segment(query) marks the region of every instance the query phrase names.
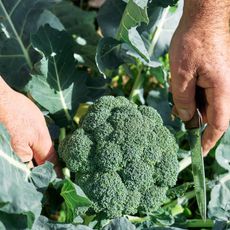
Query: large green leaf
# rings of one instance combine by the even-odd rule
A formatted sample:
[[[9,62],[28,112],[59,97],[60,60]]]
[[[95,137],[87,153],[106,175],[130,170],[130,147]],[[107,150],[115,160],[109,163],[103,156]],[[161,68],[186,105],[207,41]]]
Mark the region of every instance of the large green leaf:
[[[33,184],[28,182],[31,175],[30,171],[18,158],[14,153],[10,145],[10,139],[9,135],[5,129],[1,124],[0,127],[0,182],[1,186],[0,193],[0,220],[7,229],[20,229],[31,228],[35,220],[39,217],[41,210],[41,204],[42,194],[38,192]]]
[[[219,181],[213,188],[211,192],[211,198],[208,207],[208,214],[209,218],[222,220],[229,221],[230,217],[230,205],[229,207],[230,201],[230,173],[229,173],[225,175],[219,180]]]
[[[122,16],[126,6],[126,4],[124,1],[120,0],[106,0],[106,1],[99,10],[97,17],[97,20],[102,32],[105,38],[106,37],[111,37],[115,38],[119,27]]]
[[[69,1],[63,1],[59,3],[52,5],[51,10],[59,19],[64,26],[67,32],[71,34],[76,42],[75,45],[75,53],[76,53],[75,57],[78,59],[79,65],[82,65],[91,67],[96,67],[95,62],[96,47],[99,40],[99,35],[97,34],[95,25],[96,13],[95,11],[85,11],[74,5]]]
[[[53,164],[51,162],[47,161],[45,163],[34,168],[33,169],[31,173],[31,180],[37,189],[37,190],[41,192],[45,192],[51,182],[56,178],[56,174],[53,168]]]
[[[61,190],[61,195],[64,199],[65,200],[66,214],[67,222],[73,222],[74,218],[82,211],[87,211],[88,207],[91,206],[92,203],[91,202],[86,196],[79,186],[78,186],[72,182],[70,180],[66,179]]]
[[[121,52],[122,52],[121,47],[121,42],[113,38],[109,37],[105,37],[100,40],[97,48],[96,57],[96,63],[99,70],[104,76],[105,77],[110,76],[112,70],[116,68],[120,65],[124,63],[123,59],[122,59],[120,51]]]
[[[87,76],[86,72],[78,71],[75,66],[76,63],[74,59],[74,42],[71,37],[64,31],[59,31],[47,26],[40,28],[36,35],[32,36],[32,43],[34,48],[40,52],[43,57],[36,65],[36,72],[32,74],[32,78],[28,85],[28,90],[34,99],[52,115],[55,120],[60,126],[64,126],[72,121],[72,117],[74,116],[76,109],[80,102],[88,100],[88,90],[86,86]]]
[[[157,21],[153,21],[150,17],[150,25],[147,29],[145,33],[144,31],[141,36],[146,37],[147,34],[147,40],[146,45],[148,48],[150,57],[155,57],[157,58],[163,55],[168,51],[172,37],[179,23],[183,10],[183,2],[184,1],[180,0],[176,9],[174,8],[169,8],[169,7],[163,10],[161,9],[160,15],[161,15]],[[157,9],[155,6],[155,11],[159,10],[159,6]],[[155,37],[152,37],[152,35],[155,31]],[[153,14],[150,15],[153,16]]]
[[[145,61],[149,62],[149,59],[148,52],[140,35],[137,30],[137,28],[142,22],[148,24],[149,20],[147,12],[147,8],[148,0],[144,0],[140,1],[136,0],[129,0],[123,13],[118,30],[116,36],[117,39],[121,41],[125,42],[133,48]]]
[[[131,41],[128,41],[127,36],[130,36],[134,44],[138,44],[135,49],[131,43],[131,47],[135,50],[128,50],[127,54],[138,58],[145,64],[151,66],[155,66],[158,64],[151,61],[163,54],[168,50],[171,39],[180,19],[182,13],[183,1],[180,1],[179,6],[175,9],[158,7],[162,5],[160,2],[152,1],[148,3],[147,18],[145,14],[142,18],[145,22],[148,17],[149,23],[142,23],[138,25],[137,21],[131,20],[130,11],[134,14],[133,7],[129,7],[132,1],[130,1],[127,5],[122,1],[111,0],[107,0],[100,10],[98,16],[98,22],[104,36],[116,38],[120,30],[124,27],[124,35],[126,38],[125,40],[129,45]],[[146,55],[145,57],[139,53],[141,49]],[[130,24],[134,26],[129,30],[127,29],[131,27],[128,23],[130,19]],[[168,5],[169,1],[165,4]],[[128,27],[125,25],[128,24]],[[138,19],[138,17],[134,17]]]
[[[54,0],[0,0],[0,73],[9,84],[14,87],[18,89],[22,89],[26,83],[30,78],[29,73],[33,66],[34,56],[33,52],[31,48],[30,37],[31,33],[36,32],[39,26],[39,19],[42,12],[44,8],[48,6]]]
[[[216,149],[215,154],[216,159],[219,165],[226,170],[230,172],[230,128],[228,128],[228,129],[222,138],[219,144]]]
[[[61,223],[52,221],[47,218],[43,216],[40,216],[37,222],[35,223],[34,228],[36,230],[93,230],[93,229],[86,226],[80,225],[77,226],[73,224]]]
[[[171,109],[169,105],[168,97],[168,93],[167,89],[163,88],[164,89],[159,88],[158,89],[150,91],[147,97],[147,104],[157,110],[161,116],[165,125],[169,127],[173,128],[176,130],[180,130],[182,122],[178,119],[174,119],[173,121],[172,116]],[[161,71],[160,71],[156,74],[161,75]]]
[[[105,230],[116,230],[114,229],[119,230],[136,230],[136,227],[130,222],[129,221],[127,218],[123,217],[119,218],[117,218],[110,221],[111,222],[102,229]]]

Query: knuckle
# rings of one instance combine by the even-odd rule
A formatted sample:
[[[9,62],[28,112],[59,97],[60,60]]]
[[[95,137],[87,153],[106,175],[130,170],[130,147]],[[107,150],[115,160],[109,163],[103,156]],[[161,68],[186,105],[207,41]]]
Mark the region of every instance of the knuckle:
[[[218,131],[223,133],[226,132],[227,128],[228,130],[229,124],[227,124],[220,122],[212,122],[209,124],[211,128]]]
[[[174,91],[173,95],[173,99],[175,104],[181,107],[181,105],[185,106],[187,108],[192,106],[190,105],[192,105],[194,101],[194,97],[191,95],[178,91]]]
[[[172,80],[176,79],[182,81],[187,81],[191,80],[191,75],[193,75],[189,72],[192,72],[188,69],[190,68],[188,68],[177,66],[176,71],[173,71],[172,76]]]

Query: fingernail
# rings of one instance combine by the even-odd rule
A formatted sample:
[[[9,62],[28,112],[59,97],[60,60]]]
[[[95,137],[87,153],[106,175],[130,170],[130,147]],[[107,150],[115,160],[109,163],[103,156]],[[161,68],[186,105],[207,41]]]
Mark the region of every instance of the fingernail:
[[[179,112],[179,116],[183,121],[187,121],[191,119],[191,117],[188,111],[184,109],[177,109],[178,114]]]

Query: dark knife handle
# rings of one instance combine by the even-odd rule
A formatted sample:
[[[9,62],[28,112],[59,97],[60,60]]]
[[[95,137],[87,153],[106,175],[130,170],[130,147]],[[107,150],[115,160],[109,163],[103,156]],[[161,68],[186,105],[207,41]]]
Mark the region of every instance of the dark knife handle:
[[[196,110],[191,120],[184,122],[185,124],[185,128],[188,129],[192,129],[201,128],[203,123],[202,120],[202,116],[200,112],[199,113],[199,109],[196,109]]]

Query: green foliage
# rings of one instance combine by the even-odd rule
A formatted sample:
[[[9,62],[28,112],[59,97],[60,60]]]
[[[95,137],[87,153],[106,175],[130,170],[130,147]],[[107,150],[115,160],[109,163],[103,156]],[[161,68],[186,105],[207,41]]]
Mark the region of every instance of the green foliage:
[[[78,186],[73,183],[68,179],[66,179],[62,181],[63,185],[61,189],[61,191],[60,195],[64,198],[65,202],[66,218],[66,222],[73,222],[73,221],[76,216],[76,214],[81,214],[87,211],[88,207],[91,206],[91,202],[86,196],[79,186]]]
[[[157,2],[155,4],[159,6],[166,7],[170,5],[170,6],[174,6],[178,1],[179,0],[158,0],[154,1]]]
[[[12,150],[10,143],[10,139],[9,135],[4,127],[0,124],[0,180],[1,184],[0,197],[0,223],[4,226],[0,229],[34,229],[42,219],[41,215],[43,203],[47,198],[44,194],[52,183],[57,189],[61,189],[61,194],[65,201],[65,205],[68,209],[67,216],[68,221],[72,222],[79,208],[85,207],[85,212],[91,203],[80,188],[70,181],[66,180],[57,179],[53,168],[53,164],[46,162],[42,165],[36,167],[30,171],[25,164],[22,163]]]
[[[72,35],[72,36],[76,42],[74,48],[75,52],[75,56],[78,61],[77,65],[82,65],[87,66],[96,70],[95,59],[95,55],[98,42],[100,37],[96,31],[95,23],[96,17],[96,12],[92,11],[85,11],[79,8],[74,6],[72,2],[68,1],[61,1],[56,4],[52,4],[49,9],[57,16],[60,21],[64,26],[67,32]]]
[[[33,1],[27,0],[21,1],[13,0],[9,2],[8,0],[0,0],[0,25],[1,23],[0,32],[0,75],[2,75],[9,85],[18,89],[22,90],[30,78],[30,72],[33,67],[33,63],[36,59],[32,48],[30,39],[30,35],[36,32],[41,24],[41,16],[44,9],[50,6],[50,4],[54,2],[53,0],[39,0]],[[49,23],[50,17],[47,17],[46,23]]]
[[[165,200],[167,188],[175,185],[178,173],[177,146],[173,137],[168,130],[164,127],[161,119],[159,115],[153,108],[145,106],[138,106],[123,97],[104,96],[95,102],[90,108],[88,112],[82,120],[80,126],[70,137],[63,141],[59,149],[60,155],[66,163],[68,168],[76,173],[76,181],[82,187],[86,194],[94,203],[94,209],[96,212],[103,212],[109,217],[113,217],[122,216],[122,214],[134,214],[141,210],[145,212],[150,212],[157,209]]]
[[[40,214],[42,207],[41,201],[42,199],[42,194],[36,190],[35,184],[29,182],[31,175],[30,171],[19,159],[15,154],[12,149],[10,145],[10,138],[8,133],[4,127],[0,124],[0,168],[1,166],[0,175],[0,181],[1,185],[0,196],[0,221],[2,222],[6,229],[13,229],[20,228],[24,229],[27,227],[32,228],[33,223],[36,221]],[[12,223],[12,217],[15,220]]]
[[[26,167],[11,149],[9,136],[4,128],[0,125],[0,229],[69,229],[73,230],[112,229],[132,230],[173,229],[214,229],[223,230],[229,228],[229,194],[230,189],[229,166],[229,130],[205,160],[207,195],[210,199],[208,207],[209,219],[204,222],[199,214],[195,199],[191,168],[187,167],[190,163],[187,138],[183,125],[178,119],[172,120],[171,109],[168,103],[169,67],[168,50],[171,38],[179,22],[183,7],[183,1],[167,0],[142,1],[138,0],[106,0],[103,6],[98,11],[89,7],[89,1],[61,0],[0,0],[0,74],[9,85],[20,92],[27,93],[41,109],[47,119],[47,124],[56,147],[66,132],[68,137],[60,145],[60,152],[69,153],[61,156],[67,162],[72,174],[67,168],[63,169],[66,179],[57,179],[51,163],[47,162],[32,169]],[[103,97],[90,107],[89,113],[81,121],[80,128],[73,132],[75,125],[73,121],[76,110],[81,110],[80,104],[86,102],[90,104],[103,95],[123,95],[134,102],[147,105],[156,109],[158,113],[152,108],[145,106],[138,106],[123,97]],[[178,165],[176,158],[177,144],[172,136],[163,124],[175,135],[182,153],[178,158],[184,158],[180,165],[184,170],[179,174],[176,187],[169,188],[175,184]],[[109,217],[136,214],[111,220]],[[100,74],[107,76],[106,81]],[[70,181],[75,179],[76,184]]]
[[[169,47],[170,41],[175,30],[179,22],[182,12],[182,0],[180,3],[176,11],[172,11],[168,8],[164,9],[158,6],[164,6],[173,5],[176,1],[131,1],[127,1],[127,5],[123,1],[107,0],[100,10],[97,18],[100,27],[104,36],[99,42],[96,59],[97,65],[101,73],[102,73],[106,76],[111,76],[111,72],[115,70],[120,65],[124,63],[135,63],[137,59],[145,65],[154,68],[161,66],[157,59],[162,55],[166,53]]]

